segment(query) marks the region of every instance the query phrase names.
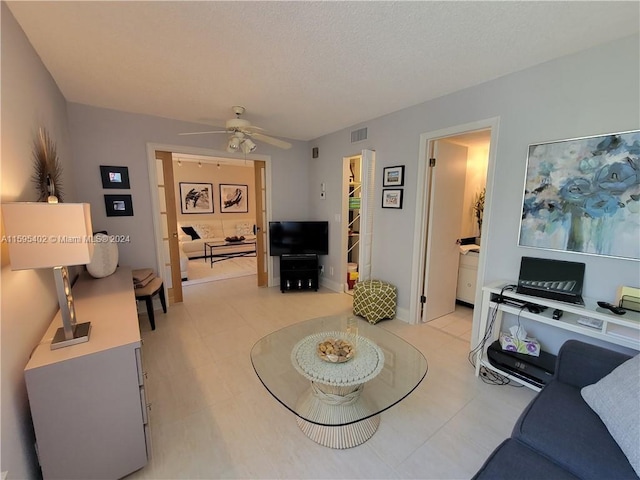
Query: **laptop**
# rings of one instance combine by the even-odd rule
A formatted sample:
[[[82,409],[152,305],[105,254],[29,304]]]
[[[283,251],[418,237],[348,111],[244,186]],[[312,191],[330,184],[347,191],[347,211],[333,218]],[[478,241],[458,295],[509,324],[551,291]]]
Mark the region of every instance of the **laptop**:
[[[522,257],[518,282],[516,292],[522,294],[575,304],[584,305],[582,296],[585,268],[585,263],[555,260],[532,257]]]

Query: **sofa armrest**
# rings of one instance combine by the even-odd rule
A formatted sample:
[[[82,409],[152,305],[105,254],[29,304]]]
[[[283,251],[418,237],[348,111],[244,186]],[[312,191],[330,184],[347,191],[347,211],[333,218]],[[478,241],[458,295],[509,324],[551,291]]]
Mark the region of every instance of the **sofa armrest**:
[[[562,345],[558,355],[554,376],[556,380],[580,388],[595,383],[608,374],[619,365],[623,363],[631,357],[625,354],[594,345],[585,343],[577,340],[569,340]]]

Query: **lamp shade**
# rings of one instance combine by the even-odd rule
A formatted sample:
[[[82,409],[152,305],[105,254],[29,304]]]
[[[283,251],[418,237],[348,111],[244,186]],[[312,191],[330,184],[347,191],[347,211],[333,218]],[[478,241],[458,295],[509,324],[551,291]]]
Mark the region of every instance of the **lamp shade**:
[[[39,268],[50,268],[60,266],[83,265],[90,262],[93,251],[92,228],[89,204],[55,203],[47,203],[43,202],[25,203],[11,203],[2,205],[2,213],[4,225],[4,235],[8,244],[11,270],[19,270]]]

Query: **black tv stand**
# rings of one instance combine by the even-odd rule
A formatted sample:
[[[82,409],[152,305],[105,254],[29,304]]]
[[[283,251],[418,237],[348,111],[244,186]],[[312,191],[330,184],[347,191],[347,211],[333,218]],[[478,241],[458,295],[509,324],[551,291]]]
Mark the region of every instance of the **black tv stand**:
[[[280,286],[281,292],[296,290],[318,290],[318,275],[319,271],[318,260],[318,255],[314,254],[284,254],[280,256]]]

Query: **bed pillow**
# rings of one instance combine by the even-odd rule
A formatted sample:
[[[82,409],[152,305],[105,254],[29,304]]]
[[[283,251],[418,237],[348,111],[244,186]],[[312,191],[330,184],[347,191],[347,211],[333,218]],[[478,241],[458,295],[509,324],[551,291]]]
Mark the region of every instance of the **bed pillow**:
[[[626,456],[635,472],[640,476],[640,451],[638,447],[640,440],[640,405],[638,401],[638,392],[640,388],[640,355],[637,355],[619,366],[606,376],[596,383],[585,387],[581,389],[581,394],[585,401],[598,415],[618,445]]]
[[[185,234],[190,236],[192,240],[196,240],[201,238],[192,226],[187,226],[185,227],[181,227],[181,228]]]

